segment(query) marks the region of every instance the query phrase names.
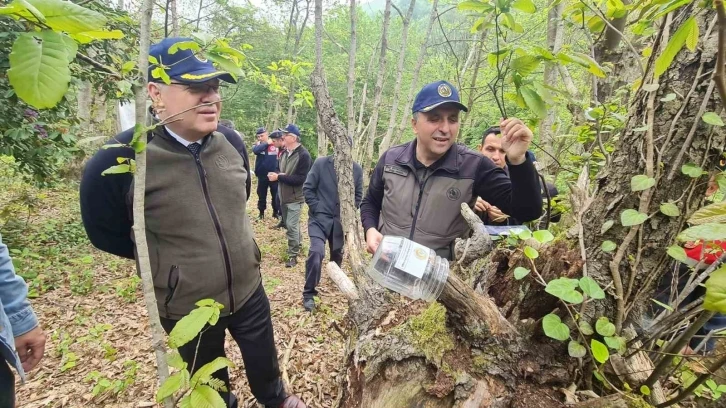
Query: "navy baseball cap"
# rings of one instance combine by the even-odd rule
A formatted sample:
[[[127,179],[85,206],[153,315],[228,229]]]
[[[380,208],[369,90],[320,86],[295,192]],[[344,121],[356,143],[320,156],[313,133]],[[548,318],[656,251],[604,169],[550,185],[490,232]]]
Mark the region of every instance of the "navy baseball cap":
[[[295,135],[298,137],[300,137],[300,131],[298,127],[296,125],[292,124],[288,124],[284,129],[282,129],[284,133],[290,133]]]
[[[442,80],[425,85],[416,96],[412,109],[412,113],[421,112],[428,112],[443,104],[450,103],[454,104],[461,110],[468,112],[468,108],[460,102],[460,97],[458,92],[455,87],[448,82]]]
[[[164,66],[166,72],[172,80],[184,83],[201,83],[216,78],[231,83],[236,83],[235,79],[229,72],[217,70],[210,61],[196,54],[191,50],[186,50],[179,48],[172,53],[169,52],[171,47],[175,44],[181,42],[193,42],[194,40],[190,38],[178,37],[166,38],[158,43],[151,46],[148,55],[157,59],[158,63]],[[153,69],[158,68],[158,65],[149,63],[148,80],[151,82],[162,82],[161,78],[153,78],[152,73]]]
[[[284,132],[280,129],[277,129],[270,133],[269,138],[272,139],[278,139],[282,137],[283,133]]]
[[[256,130],[256,135],[258,135],[262,134],[266,132],[266,129],[263,127],[261,127]]]

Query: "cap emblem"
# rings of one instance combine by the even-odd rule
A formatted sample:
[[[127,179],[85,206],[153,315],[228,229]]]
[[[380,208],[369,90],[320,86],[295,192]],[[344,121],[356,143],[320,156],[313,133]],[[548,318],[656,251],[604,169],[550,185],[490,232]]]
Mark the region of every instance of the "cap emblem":
[[[442,84],[440,85],[439,85],[437,90],[439,95],[442,97],[447,98],[451,96],[452,94],[451,88],[447,85],[446,84]]]

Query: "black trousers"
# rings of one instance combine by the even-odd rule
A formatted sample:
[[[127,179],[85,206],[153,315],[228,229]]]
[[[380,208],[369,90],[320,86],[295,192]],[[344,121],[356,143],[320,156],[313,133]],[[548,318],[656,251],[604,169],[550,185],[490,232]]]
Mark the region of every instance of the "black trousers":
[[[252,393],[259,402],[269,408],[278,408],[287,397],[281,380],[271,318],[269,301],[261,284],[241,309],[231,315],[220,318],[215,326],[206,326],[203,332],[193,340],[178,349],[182,358],[187,363],[191,373],[218,357],[225,357],[224,342],[227,329],[241,350],[247,377]],[[228,392],[221,393],[229,408],[235,408],[237,404],[236,397],[231,393],[229,375],[226,368],[216,372],[213,376],[225,382]],[[179,321],[161,318],[162,326],[168,334]],[[195,362],[195,354],[199,340],[199,346]]]
[[[15,407],[15,382],[13,373],[4,358],[0,355],[0,408],[11,408]]]
[[[303,299],[311,299],[318,295],[316,288],[320,281],[321,277],[322,261],[325,255],[325,242],[322,238],[310,236],[310,247],[308,257],[306,263],[306,280],[303,293]],[[337,250],[333,250],[332,230],[327,239],[329,245],[331,256],[331,260],[340,266],[343,259],[343,247]]]
[[[273,216],[279,216],[281,213],[279,202],[277,198],[278,194],[278,182],[271,182],[266,176],[258,177],[257,193],[258,195],[258,210],[263,213],[267,207],[267,191],[269,187],[271,195],[271,204],[273,211]]]

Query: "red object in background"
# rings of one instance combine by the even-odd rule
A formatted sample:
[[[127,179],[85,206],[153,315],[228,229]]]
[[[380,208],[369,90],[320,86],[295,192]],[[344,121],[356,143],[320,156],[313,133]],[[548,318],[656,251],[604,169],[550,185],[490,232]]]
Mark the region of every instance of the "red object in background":
[[[697,241],[694,243],[687,243],[684,247],[686,253],[688,257],[696,261],[702,261],[707,265],[709,265],[716,261],[723,253],[726,249],[726,241],[715,241],[707,243],[701,241]]]

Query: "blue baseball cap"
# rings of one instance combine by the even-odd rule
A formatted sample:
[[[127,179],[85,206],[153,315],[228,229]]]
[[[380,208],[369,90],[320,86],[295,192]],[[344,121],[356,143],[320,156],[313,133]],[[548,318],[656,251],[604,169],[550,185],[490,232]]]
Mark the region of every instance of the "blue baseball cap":
[[[266,129],[263,127],[261,127],[256,130],[256,135],[258,135],[262,134],[266,132]]]
[[[154,58],[165,67],[166,72],[172,80],[184,83],[201,83],[216,78],[231,83],[236,83],[235,79],[229,72],[217,70],[210,61],[196,54],[191,50],[178,48],[171,54],[170,49],[174,44],[182,42],[193,42],[194,40],[190,38],[178,37],[165,38],[165,39],[158,43],[151,45],[149,52],[149,56]],[[162,82],[161,78],[153,78],[152,73],[153,69],[158,68],[158,65],[149,63],[148,78],[149,82]]]
[[[300,135],[300,131],[298,127],[296,125],[292,124],[288,124],[282,131],[285,133],[290,133],[296,135],[299,139]]]
[[[280,129],[277,129],[270,133],[269,138],[272,139],[278,139],[282,137],[283,133],[284,132]]]
[[[412,113],[421,112],[428,112],[443,104],[450,103],[454,104],[461,110],[468,112],[468,108],[460,102],[460,97],[458,92],[454,86],[448,82],[442,80],[425,85],[416,96],[412,109]]]

